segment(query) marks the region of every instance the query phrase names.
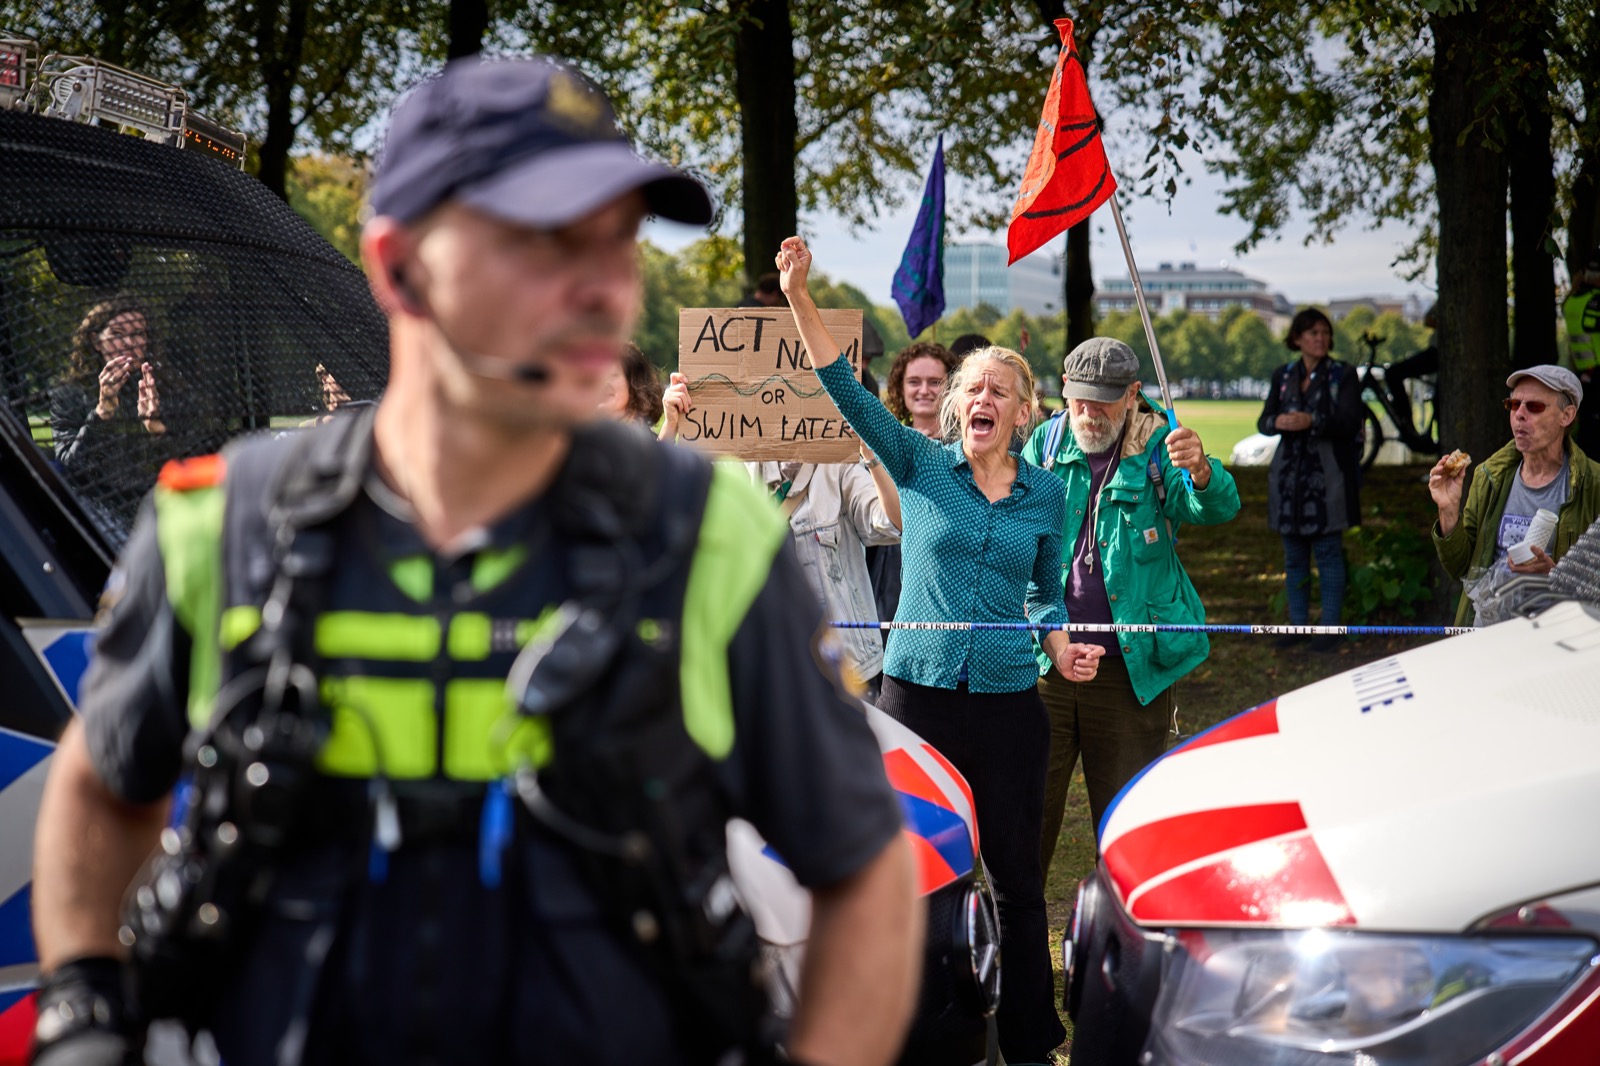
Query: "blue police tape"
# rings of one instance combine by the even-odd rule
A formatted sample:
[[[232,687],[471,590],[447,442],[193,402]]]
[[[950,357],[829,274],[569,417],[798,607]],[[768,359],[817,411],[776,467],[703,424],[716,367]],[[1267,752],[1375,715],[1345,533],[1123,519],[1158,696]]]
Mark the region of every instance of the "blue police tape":
[[[893,622],[831,621],[830,626],[843,629],[974,631],[1060,631],[1072,633],[1191,633],[1269,635],[1327,635],[1374,636],[1420,635],[1451,636],[1472,632],[1474,627],[1378,625],[1326,626],[1320,625],[1173,624],[1068,623],[1064,624],[953,622]]]

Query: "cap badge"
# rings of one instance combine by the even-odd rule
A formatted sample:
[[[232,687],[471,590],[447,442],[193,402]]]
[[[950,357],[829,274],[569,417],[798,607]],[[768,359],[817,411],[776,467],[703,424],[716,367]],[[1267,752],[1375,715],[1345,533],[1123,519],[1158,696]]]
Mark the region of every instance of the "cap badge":
[[[596,133],[610,131],[613,127],[609,120],[608,109],[602,97],[583,81],[565,72],[558,71],[552,75],[546,103],[548,115],[577,132]]]

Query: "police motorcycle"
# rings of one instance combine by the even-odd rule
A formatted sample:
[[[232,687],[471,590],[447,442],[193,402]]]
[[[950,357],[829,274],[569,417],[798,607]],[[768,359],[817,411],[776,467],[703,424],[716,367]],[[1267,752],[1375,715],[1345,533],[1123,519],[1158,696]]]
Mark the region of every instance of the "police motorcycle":
[[[907,1066],[964,1066],[997,1061],[994,1015],[1001,991],[998,917],[986,885],[977,882],[977,823],[970,786],[946,758],[914,732],[865,702],[862,706],[882,752],[888,780],[896,790],[915,861],[918,884],[928,910],[922,982],[910,1035],[899,1061]],[[792,1012],[809,921],[810,898],[778,856],[749,824],[737,820],[728,827],[730,865],[770,961],[770,993],[780,1014]]]
[[[1539,1066],[1600,1061],[1600,826],[1592,816],[1600,791],[1600,527],[1597,522],[1546,577],[1517,578],[1486,604],[1506,620],[1328,678],[1246,711],[1173,749],[1131,783],[1104,817],[1098,868],[1082,884],[1063,950],[1066,1008],[1075,1020],[1073,1066],[1125,1063],[1327,1066]]]
[[[85,311],[109,293],[133,294],[161,344],[154,352],[194,394],[186,405],[171,396],[166,421],[197,455],[244,431],[285,429],[328,412],[331,381],[358,404],[380,394],[386,372],[385,329],[361,274],[272,195],[237,169],[244,143],[192,112],[174,86],[155,89],[119,67],[39,55],[34,44],[0,31],[0,197],[0,672],[10,696],[0,707],[0,1066],[25,1061],[35,1022],[37,967],[28,911],[35,816],[55,739],[72,713],[93,648],[92,616],[134,512],[158,469],[125,441],[91,469],[69,469],[60,461],[52,399]],[[918,737],[869,708],[890,779],[899,793],[929,912],[925,976],[907,1062],[970,1064],[992,1058],[991,1020],[999,992],[998,936],[992,901],[976,880],[976,832],[970,792],[953,767]],[[779,1016],[791,1005],[809,917],[809,897],[750,827],[735,822],[728,830],[731,883],[761,943],[770,1000]],[[288,730],[239,738],[267,769],[257,826],[268,826],[293,770],[280,759],[305,739]],[[148,902],[161,895],[159,871],[130,902],[130,915],[161,916]],[[229,917],[193,896],[192,924]],[[152,1062],[186,1061],[170,1039],[150,1052]],[[162,845],[181,855],[186,845],[177,824]]]

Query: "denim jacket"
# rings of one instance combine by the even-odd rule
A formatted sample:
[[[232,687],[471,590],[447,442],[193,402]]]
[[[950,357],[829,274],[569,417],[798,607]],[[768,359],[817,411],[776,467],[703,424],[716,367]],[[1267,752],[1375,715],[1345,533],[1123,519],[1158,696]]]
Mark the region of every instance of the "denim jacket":
[[[789,519],[796,554],[827,621],[879,621],[865,560],[864,545],[898,544],[901,533],[887,517],[871,475],[858,463],[802,464],[786,496],[799,499]],[[883,638],[877,629],[841,629],[835,631],[851,667],[863,681],[882,673]],[[753,482],[773,493],[782,482],[778,462],[746,463]]]

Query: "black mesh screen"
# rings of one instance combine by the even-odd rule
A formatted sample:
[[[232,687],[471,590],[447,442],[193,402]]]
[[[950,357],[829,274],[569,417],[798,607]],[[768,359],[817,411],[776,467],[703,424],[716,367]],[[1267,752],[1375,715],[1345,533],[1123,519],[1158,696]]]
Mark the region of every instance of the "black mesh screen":
[[[139,505],[165,460],[212,452],[230,437],[246,430],[295,426],[345,402],[376,399],[388,375],[386,327],[360,272],[263,185],[216,160],[108,130],[0,110],[0,376],[1,416],[20,419],[112,549],[121,545]]]

